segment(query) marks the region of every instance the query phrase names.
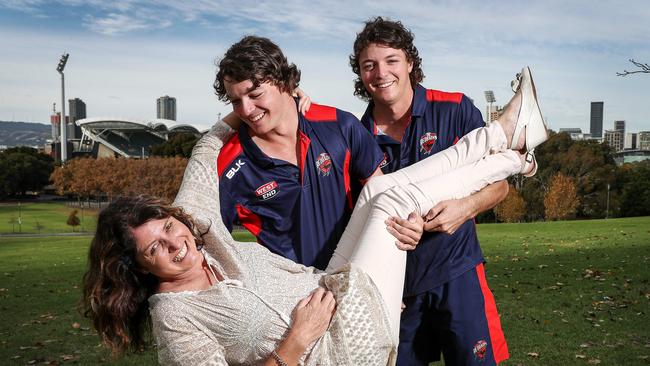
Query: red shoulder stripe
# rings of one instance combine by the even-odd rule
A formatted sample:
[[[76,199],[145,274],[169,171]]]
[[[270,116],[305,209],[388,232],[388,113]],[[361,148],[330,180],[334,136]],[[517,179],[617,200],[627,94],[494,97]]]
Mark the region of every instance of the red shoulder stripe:
[[[262,231],[262,221],[260,217],[251,211],[240,204],[236,204],[236,208],[241,224],[255,236],[257,237]]]
[[[312,122],[331,121],[336,121],[336,108],[312,103],[309,109],[305,115],[306,119]]]
[[[426,97],[429,102],[450,102],[458,104],[462,101],[463,93],[453,92],[455,93],[443,92],[443,91],[427,89]]]
[[[235,158],[241,154],[243,150],[240,142],[238,134],[235,134],[222,148],[217,158],[217,169],[218,175],[220,179],[224,171],[232,162]]]

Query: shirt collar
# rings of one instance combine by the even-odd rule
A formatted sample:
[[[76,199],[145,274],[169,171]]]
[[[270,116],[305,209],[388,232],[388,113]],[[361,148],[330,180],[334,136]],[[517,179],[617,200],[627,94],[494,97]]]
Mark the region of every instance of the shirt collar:
[[[414,91],[414,95],[412,105],[412,116],[416,117],[420,117],[424,115],[426,108],[427,104],[426,93],[426,89],[418,83]]]

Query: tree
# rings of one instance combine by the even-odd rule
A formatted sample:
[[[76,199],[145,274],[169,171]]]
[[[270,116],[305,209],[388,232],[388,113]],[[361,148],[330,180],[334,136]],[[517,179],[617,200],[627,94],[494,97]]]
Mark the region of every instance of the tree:
[[[622,192],[620,214],[623,216],[643,216],[650,215],[650,160],[637,163],[624,165],[621,170]]]
[[[526,204],[520,193],[511,184],[507,197],[494,208],[495,213],[500,221],[509,222],[521,222],[526,213]]]
[[[78,216],[77,217],[78,210],[74,209],[69,215],[67,219],[66,224],[72,227],[72,231],[74,232],[75,231],[75,227],[80,225],[80,220]]]
[[[621,73],[617,72],[617,76],[621,76],[624,77],[632,74],[641,73],[650,73],[650,64],[638,62],[633,59],[629,59],[629,60],[632,64],[638,68],[638,70],[629,71],[625,70]]]
[[[559,220],[566,219],[575,215],[579,202],[576,186],[571,178],[566,176],[561,173],[557,173],[552,179],[549,190],[546,194],[544,198],[545,215],[548,220]]]
[[[150,147],[151,156],[172,157],[180,156],[181,157],[190,158],[192,149],[197,142],[199,138],[193,134],[187,133],[175,133],[168,140],[161,144]]]
[[[54,166],[54,162],[51,156],[39,153],[36,149],[25,147],[14,147],[0,152],[0,196],[11,195],[23,195],[28,191],[40,191],[43,187],[49,183],[49,178]]]

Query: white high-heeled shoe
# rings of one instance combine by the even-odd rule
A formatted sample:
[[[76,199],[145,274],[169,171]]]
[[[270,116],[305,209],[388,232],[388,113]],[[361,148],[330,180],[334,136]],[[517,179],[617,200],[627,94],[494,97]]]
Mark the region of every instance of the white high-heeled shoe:
[[[524,127],[525,129],[525,148],[527,152],[532,153],[535,147],[547,140],[548,136],[547,128],[539,107],[535,88],[530,69],[527,65],[517,76],[517,80],[513,82],[513,90],[521,90],[522,94],[521,105],[516,126],[513,135],[510,148],[514,148]]]
[[[530,172],[523,174],[526,177],[532,177],[537,171],[538,165],[534,153],[535,147],[547,140],[548,136],[547,127],[540,110],[537,98],[536,91],[530,68],[526,65],[511,83],[512,88],[515,93],[521,89],[522,93],[521,105],[516,126],[513,135],[510,148],[514,147],[518,141],[523,128],[526,127],[525,144],[526,154],[522,172],[529,170],[533,166]]]

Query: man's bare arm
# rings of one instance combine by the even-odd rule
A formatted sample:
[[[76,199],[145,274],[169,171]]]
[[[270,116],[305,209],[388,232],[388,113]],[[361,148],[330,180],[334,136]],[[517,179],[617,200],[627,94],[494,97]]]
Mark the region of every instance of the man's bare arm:
[[[509,190],[507,181],[503,180],[489,185],[478,192],[466,198],[455,200],[448,200],[440,202],[431,209],[424,218],[424,230],[431,232],[443,232],[451,235],[466,221],[475,217],[480,213],[488,210],[494,207],[504,199],[507,195]]]

